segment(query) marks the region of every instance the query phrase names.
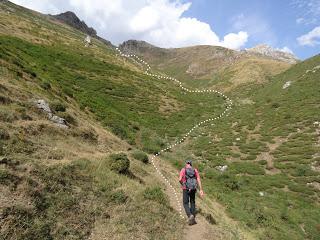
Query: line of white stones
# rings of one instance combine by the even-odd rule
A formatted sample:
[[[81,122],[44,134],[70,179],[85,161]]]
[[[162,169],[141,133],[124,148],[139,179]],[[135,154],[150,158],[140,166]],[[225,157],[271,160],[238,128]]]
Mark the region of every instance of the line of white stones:
[[[181,89],[189,93],[202,93],[217,94],[221,96],[226,100],[227,104],[226,108],[219,116],[210,118],[200,122],[192,127],[183,137],[179,139],[174,143],[163,149],[158,152],[151,157],[151,162],[153,166],[157,172],[163,179],[168,185],[172,191],[175,197],[179,211],[180,216],[183,218],[181,202],[178,197],[177,191],[175,189],[168,179],[162,173],[155,163],[154,159],[159,156],[163,153],[171,149],[185,141],[194,130],[207,123],[213,121],[218,120],[225,115],[227,116],[232,108],[232,100],[225,95],[221,92],[216,90],[209,89],[199,90],[191,90],[183,86],[183,84],[178,80],[172,77],[155,74],[152,74],[150,65],[145,61],[136,55],[132,54],[126,54],[122,53],[120,49],[116,48],[120,56],[132,59],[135,62],[137,62],[145,66],[146,69],[144,73],[149,76],[154,77],[160,79],[164,79],[173,81],[178,84]]]

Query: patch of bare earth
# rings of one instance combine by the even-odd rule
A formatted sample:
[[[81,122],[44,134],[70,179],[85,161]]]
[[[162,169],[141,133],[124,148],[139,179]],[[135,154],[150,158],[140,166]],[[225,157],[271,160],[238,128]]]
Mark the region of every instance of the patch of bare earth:
[[[259,155],[257,156],[256,161],[265,160],[267,161],[267,165],[265,170],[266,172],[266,174],[272,175],[277,174],[282,172],[280,170],[275,168],[274,165],[274,161],[273,163],[274,158],[271,154],[271,152],[272,152],[276,149],[283,143],[287,141],[290,136],[286,137],[287,138],[276,137],[273,139],[273,143],[267,143],[267,148],[268,146],[269,150],[268,152],[263,152]]]

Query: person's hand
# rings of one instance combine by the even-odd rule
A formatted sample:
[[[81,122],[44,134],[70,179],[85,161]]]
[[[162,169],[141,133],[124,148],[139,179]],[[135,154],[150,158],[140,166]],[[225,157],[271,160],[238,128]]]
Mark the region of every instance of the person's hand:
[[[203,198],[204,197],[204,193],[203,190],[200,190],[200,197]]]

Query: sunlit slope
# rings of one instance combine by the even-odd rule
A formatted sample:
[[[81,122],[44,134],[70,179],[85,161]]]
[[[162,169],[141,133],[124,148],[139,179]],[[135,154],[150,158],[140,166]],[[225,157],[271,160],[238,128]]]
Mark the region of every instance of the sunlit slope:
[[[319,233],[320,203],[320,140],[319,135],[320,127],[319,123],[320,115],[319,107],[320,97],[320,56],[318,55],[294,66],[283,73],[274,77],[267,83],[257,86],[239,88],[239,92],[232,92],[232,97],[235,103],[232,114],[225,121],[198,130],[198,135],[194,134],[192,141],[176,150],[175,155],[169,154],[165,157],[180,168],[184,162],[177,159],[183,159],[193,153],[196,164],[204,174],[204,184],[209,196],[219,200],[226,208],[231,216],[245,224],[256,233],[259,239],[318,239]],[[220,172],[216,166],[228,166],[226,172]]]
[[[181,48],[170,48],[168,49],[156,47],[145,42],[131,40],[123,43],[120,47],[123,51],[140,55],[151,64],[151,66],[159,71],[166,73],[177,78],[191,86],[202,88],[203,87],[215,87],[224,90],[231,91],[241,85],[258,84],[268,81],[269,77],[273,76],[289,68],[291,64],[263,56],[241,52],[217,46],[196,46]]]

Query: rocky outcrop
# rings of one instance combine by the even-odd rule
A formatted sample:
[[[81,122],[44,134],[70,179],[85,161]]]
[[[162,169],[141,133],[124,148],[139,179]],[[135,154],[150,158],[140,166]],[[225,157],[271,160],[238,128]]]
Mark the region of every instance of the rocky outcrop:
[[[121,51],[125,53],[138,54],[152,50],[163,51],[167,50],[166,49],[160,48],[148,43],[144,41],[132,40],[128,40],[119,45],[119,49],[121,49]]]
[[[283,51],[279,49],[272,48],[272,47],[266,44],[260,44],[255,47],[248,49],[245,50],[246,53],[252,54],[256,54],[261,55],[272,58],[273,59],[278,60],[292,64],[299,62],[299,60],[294,54],[287,52]]]
[[[97,35],[97,33],[95,29],[91,27],[90,26],[89,28],[85,22],[80,20],[76,14],[70,11],[67,11],[67,12],[56,15],[50,15],[59,21],[68,25],[86,34],[99,40],[105,44],[109,46],[113,47],[112,43],[110,41],[106,40],[101,37]]]
[[[66,120],[53,114],[50,108],[48,103],[45,100],[41,99],[35,101],[36,107],[42,111],[47,114],[49,120],[58,125],[59,127],[64,128],[69,128],[67,124]]]
[[[53,15],[53,17],[66,24],[81,31],[82,32],[87,34],[91,36],[96,36],[97,34],[96,30],[91,27],[88,27],[86,23],[78,18],[76,14],[70,11],[67,11],[67,12],[56,15]]]

